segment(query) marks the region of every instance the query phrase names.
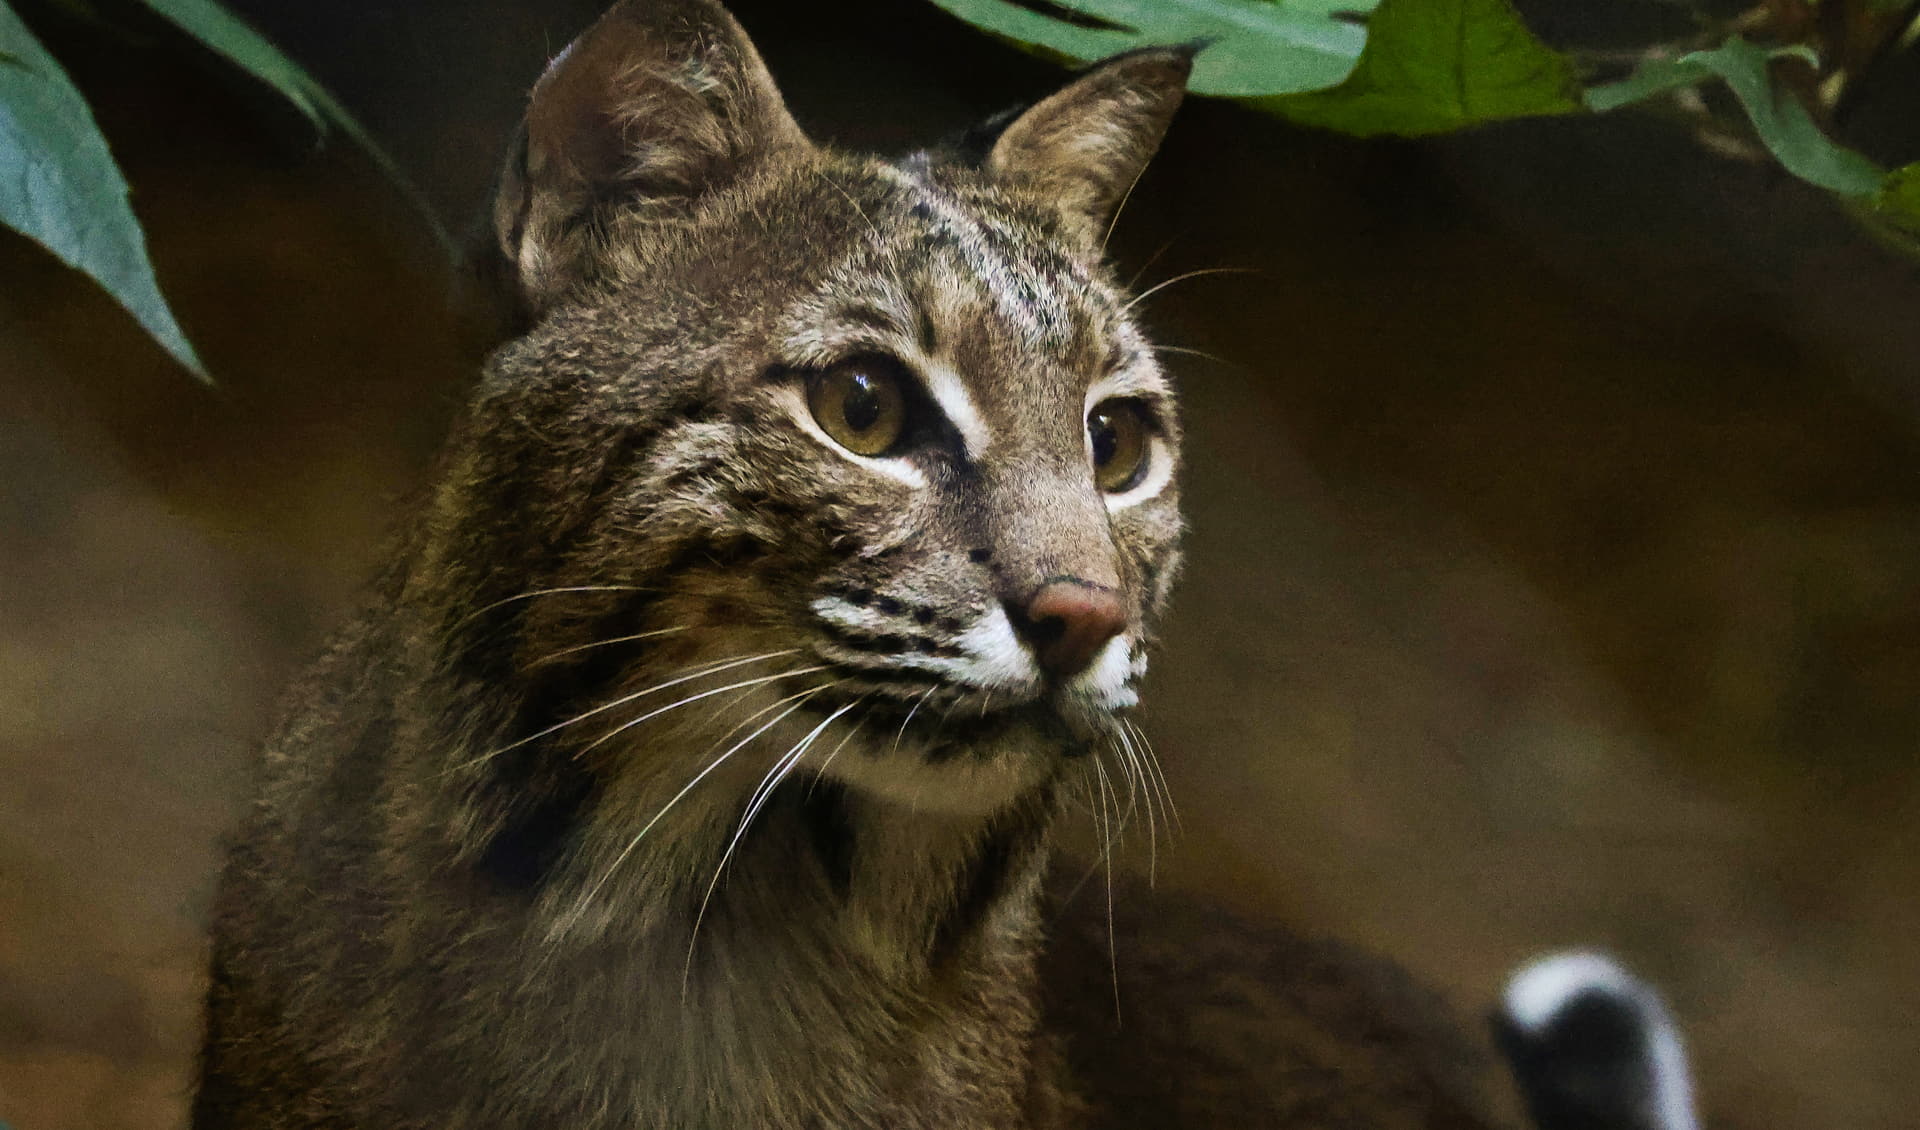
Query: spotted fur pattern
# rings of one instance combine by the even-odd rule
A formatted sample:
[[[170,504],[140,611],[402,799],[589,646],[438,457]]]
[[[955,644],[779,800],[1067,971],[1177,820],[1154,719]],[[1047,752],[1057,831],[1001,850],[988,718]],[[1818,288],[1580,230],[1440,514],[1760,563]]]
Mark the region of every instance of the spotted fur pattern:
[[[537,86],[496,209],[497,254],[527,329],[493,356],[443,455],[434,486],[363,614],[304,683],[264,756],[259,798],[235,844],[219,898],[197,1130],[687,1127],[1056,1128],[1090,1115],[1066,1078],[1066,1050],[1044,1016],[1038,968],[1048,827],[1099,758],[1117,759],[1155,626],[1179,566],[1179,417],[1173,391],[1100,254],[1106,223],[1178,104],[1188,54],[1160,50],[1117,59],[966,145],[885,161],[822,150],[800,135],[738,27],[709,0],[628,0],[566,52]],[[849,356],[890,356],[907,375],[913,435],[904,453],[862,457],[834,441],[808,411],[808,380]],[[1082,672],[1050,678],[1017,620],[1022,601],[1060,577],[1118,596],[1126,622]],[[1116,494],[1096,486],[1085,419],[1091,406],[1116,396],[1141,405],[1152,426],[1147,472]]]

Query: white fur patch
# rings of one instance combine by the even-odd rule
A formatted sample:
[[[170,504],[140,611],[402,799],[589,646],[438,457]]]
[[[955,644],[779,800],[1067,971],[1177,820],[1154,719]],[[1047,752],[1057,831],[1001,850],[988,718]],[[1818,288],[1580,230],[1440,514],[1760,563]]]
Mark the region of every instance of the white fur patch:
[[[1137,694],[1127,685],[1134,674],[1135,661],[1131,655],[1131,636],[1122,635],[1109,640],[1086,670],[1074,678],[1068,685],[1068,691],[1105,710],[1114,710],[1138,704]]]
[[[985,689],[1008,688],[1030,689],[1039,682],[1039,673],[1027,648],[1018,638],[1004,609],[994,605],[962,633],[957,642],[968,655],[967,667],[958,676],[963,682]]]
[[[987,448],[992,438],[988,426],[976,407],[963,379],[949,367],[929,358],[919,358],[919,369],[929,393],[961,437],[969,458],[978,459]]]

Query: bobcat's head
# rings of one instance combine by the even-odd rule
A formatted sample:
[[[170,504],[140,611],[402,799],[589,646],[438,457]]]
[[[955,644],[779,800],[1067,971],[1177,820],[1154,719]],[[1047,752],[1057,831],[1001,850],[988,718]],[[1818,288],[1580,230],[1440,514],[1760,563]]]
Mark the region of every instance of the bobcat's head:
[[[1179,421],[1174,394],[1101,256],[1108,225],[1180,102],[1189,53],[1168,48],[1120,56],[1026,111],[990,123],[951,148],[888,161],[833,152],[805,138],[737,24],[708,0],[630,0],[611,11],[555,61],[537,85],[495,209],[498,252],[529,330],[496,354],[456,443],[431,542],[432,577],[465,577],[443,610],[464,655],[525,691],[518,733],[616,770],[641,761],[684,781],[741,748],[755,773],[794,768],[931,809],[986,813],[1053,777],[1074,756],[1118,735],[1178,560]]]

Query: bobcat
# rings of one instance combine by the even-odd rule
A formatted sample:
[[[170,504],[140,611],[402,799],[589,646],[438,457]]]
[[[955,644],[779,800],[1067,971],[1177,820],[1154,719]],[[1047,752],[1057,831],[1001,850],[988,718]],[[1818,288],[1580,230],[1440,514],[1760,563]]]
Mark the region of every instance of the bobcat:
[[[626,0],[563,52],[536,84],[493,211],[494,257],[523,331],[493,355],[441,458],[433,486],[362,612],[303,681],[263,755],[256,801],[234,841],[217,900],[196,1130],[595,1130],[614,1127],[1024,1128],[1085,1127],[1484,1127],[1466,1045],[1432,1001],[1389,966],[1333,945],[1251,930],[1204,906],[1128,889],[1107,901],[1065,907],[1049,874],[1050,828],[1082,790],[1108,790],[1108,764],[1143,794],[1155,781],[1125,718],[1181,556],[1177,397],[1101,255],[1107,227],[1180,103],[1192,53],[1158,48],[1110,59],[1028,109],[896,162],[839,154],[805,138],[737,24],[711,0]]]

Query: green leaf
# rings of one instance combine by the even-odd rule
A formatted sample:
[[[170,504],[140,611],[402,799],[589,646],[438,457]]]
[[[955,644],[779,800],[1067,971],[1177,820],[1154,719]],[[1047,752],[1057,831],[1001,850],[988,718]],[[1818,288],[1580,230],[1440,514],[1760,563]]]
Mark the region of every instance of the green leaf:
[[[441,246],[450,251],[454,243],[432,209],[398,165],[348,111],[321,84],[253,28],[213,0],[143,0],[151,8],[198,41],[282,94],[319,130],[335,127],[359,145],[423,215]]]
[[[143,0],[148,6],[206,46],[279,92],[308,118],[317,130],[330,124],[350,127],[352,119],[332,101],[320,85],[265,38],[213,0]]]
[[[1870,159],[1825,137],[1798,99],[1772,82],[1769,63],[1786,55],[1807,57],[1806,48],[1770,50],[1734,36],[1718,48],[1645,64],[1624,81],[1589,88],[1584,97],[1590,110],[1605,112],[1716,77],[1725,81],[1743,107],[1759,139],[1789,173],[1813,184],[1847,196],[1869,196],[1880,192],[1886,174]]]
[[[1384,0],[1370,21],[1365,51],[1352,75],[1330,91],[1253,101],[1256,107],[1297,121],[1364,136],[1387,133],[1411,136],[1446,132],[1494,120],[1569,113],[1579,109],[1574,69],[1569,59],[1540,43],[1528,30],[1508,0]]]
[[[1920,162],[1899,167],[1888,174],[1872,198],[1872,208],[1877,215],[1911,238],[1920,236]]]
[[[937,6],[986,31],[1082,64],[1145,46],[1203,42],[1207,45],[1196,60],[1188,89],[1203,95],[1239,98],[1324,89],[1345,80],[1360,57],[1367,33],[1344,14],[1368,12],[1378,0],[1083,0],[1053,0],[1053,7],[1083,15],[1085,26],[1004,0],[932,0]]]
[[[62,69],[5,3],[0,1],[0,50],[14,62],[0,69],[0,222],[39,242],[61,260],[94,278],[176,359],[204,381],[206,372],[160,293],[146,249],[143,233],[127,199],[129,190],[87,106]]]

